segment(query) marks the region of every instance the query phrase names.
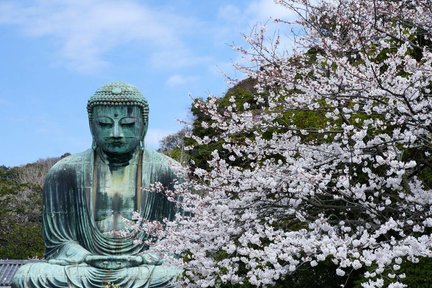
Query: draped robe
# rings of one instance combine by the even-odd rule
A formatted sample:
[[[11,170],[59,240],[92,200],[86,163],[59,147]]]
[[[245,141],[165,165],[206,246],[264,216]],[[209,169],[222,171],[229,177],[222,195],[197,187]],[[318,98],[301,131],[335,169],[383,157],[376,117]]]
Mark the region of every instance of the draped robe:
[[[43,233],[46,249],[45,254],[46,262],[32,263],[22,266],[15,275],[12,287],[102,287],[108,283],[116,284],[122,287],[171,287],[173,278],[179,273],[179,269],[170,266],[142,264],[138,266],[118,269],[102,269],[90,266],[81,261],[87,255],[97,255],[116,256],[120,255],[133,256],[145,254],[148,247],[133,240],[139,239],[144,240],[149,236],[142,232],[132,238],[116,238],[102,233],[97,227],[94,217],[94,208],[95,182],[94,160],[97,153],[91,149],[84,152],[70,156],[60,161],[51,168],[45,181],[44,192]],[[144,150],[142,157],[142,179],[142,187],[147,187],[156,182],[160,182],[166,187],[171,187],[176,179],[170,164],[171,159],[159,153]],[[175,205],[167,200],[163,194],[147,191],[143,188],[138,196],[137,209],[144,219],[160,221],[165,218],[173,219],[175,212]]]

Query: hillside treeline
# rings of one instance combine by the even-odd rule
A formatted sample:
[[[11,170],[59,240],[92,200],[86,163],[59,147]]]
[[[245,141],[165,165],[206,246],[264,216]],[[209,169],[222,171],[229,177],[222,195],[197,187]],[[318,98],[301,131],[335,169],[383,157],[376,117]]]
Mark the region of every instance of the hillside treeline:
[[[12,167],[0,166],[0,259],[16,259],[39,258],[43,256],[44,247],[41,230],[42,228],[42,197],[43,183],[46,173],[58,160],[70,154],[66,154],[60,157],[44,159],[18,167]]]

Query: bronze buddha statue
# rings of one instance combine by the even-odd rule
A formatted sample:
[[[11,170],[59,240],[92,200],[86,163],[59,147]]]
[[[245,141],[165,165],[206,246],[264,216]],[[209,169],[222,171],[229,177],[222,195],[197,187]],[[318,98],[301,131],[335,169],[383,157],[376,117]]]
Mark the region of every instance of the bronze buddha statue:
[[[141,93],[134,86],[121,82],[112,82],[98,89],[88,102],[87,106],[91,131],[93,138],[93,147],[86,151],[65,158],[52,167],[46,178],[44,187],[43,234],[46,248],[45,255],[46,262],[31,263],[22,266],[15,275],[12,287],[102,287],[108,283],[123,287],[171,287],[180,270],[175,267],[162,265],[160,257],[148,253],[148,247],[144,244],[150,236],[143,232],[125,236],[121,232],[134,221],[132,214],[136,210],[143,219],[161,221],[165,218],[172,219],[176,211],[175,204],[169,201],[163,193],[156,193],[145,189],[155,183],[160,183],[169,190],[177,179],[172,169],[173,160],[162,154],[145,149],[143,144],[148,125],[148,103]]]

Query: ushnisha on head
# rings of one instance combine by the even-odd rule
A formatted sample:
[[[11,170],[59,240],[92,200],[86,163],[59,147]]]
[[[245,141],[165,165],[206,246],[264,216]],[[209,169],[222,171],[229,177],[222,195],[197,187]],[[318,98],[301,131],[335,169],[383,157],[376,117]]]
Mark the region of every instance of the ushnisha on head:
[[[145,134],[147,133],[149,107],[147,101],[137,88],[129,84],[122,82],[112,82],[100,87],[89,100],[87,106],[90,126],[94,142],[94,146],[100,147],[103,151],[109,155],[117,155],[130,154],[134,152],[138,146],[142,147]]]
[[[142,111],[142,117],[144,123],[148,123],[148,119],[149,107],[148,102],[138,89],[134,86],[130,84],[123,82],[117,81],[108,83],[96,90],[95,94],[88,100],[87,107],[88,114],[90,122],[92,121],[92,111],[93,107],[98,105],[105,106],[111,105],[118,106],[136,106],[141,107]]]

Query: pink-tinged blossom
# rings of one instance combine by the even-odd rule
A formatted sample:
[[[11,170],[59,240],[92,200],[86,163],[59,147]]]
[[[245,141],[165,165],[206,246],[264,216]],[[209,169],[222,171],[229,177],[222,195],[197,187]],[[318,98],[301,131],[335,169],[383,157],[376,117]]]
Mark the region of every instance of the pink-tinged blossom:
[[[170,256],[167,260],[182,266],[185,274],[179,284],[188,287],[213,287],[225,283],[249,283],[258,287],[269,286],[290,275],[303,265],[312,269],[328,259],[336,265],[334,274],[345,278],[353,270],[366,269],[364,287],[407,287],[402,283],[406,275],[399,271],[405,261],[417,263],[421,257],[432,257],[432,236],[427,233],[432,225],[432,191],[425,181],[424,172],[431,168],[432,126],[432,53],[416,39],[432,40],[432,11],[429,0],[396,1],[344,0],[320,1],[306,0],[278,0],[282,8],[297,11],[300,18],[295,24],[278,18],[282,33],[301,26],[302,32],[297,35],[295,49],[286,53],[280,50],[278,38],[268,42],[264,27],[259,27],[245,39],[249,46],[237,48],[245,60],[239,69],[257,81],[257,95],[246,103],[238,104],[233,95],[226,109],[220,109],[215,98],[196,102],[194,106],[210,119],[200,126],[219,131],[216,135],[203,136],[191,135],[197,146],[223,142],[221,149],[213,151],[208,170],[196,169],[190,173],[195,179],[177,185],[175,190],[166,192],[181,208],[174,222],[166,222],[164,232],[157,223],[148,222],[140,228],[160,239],[153,248]],[[305,111],[316,118],[308,124],[308,117],[296,122],[295,116]],[[152,189],[162,192],[163,188],[155,185]]]

